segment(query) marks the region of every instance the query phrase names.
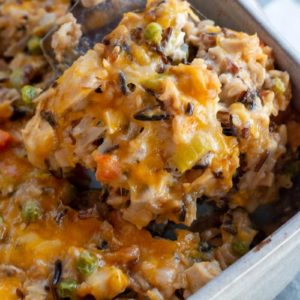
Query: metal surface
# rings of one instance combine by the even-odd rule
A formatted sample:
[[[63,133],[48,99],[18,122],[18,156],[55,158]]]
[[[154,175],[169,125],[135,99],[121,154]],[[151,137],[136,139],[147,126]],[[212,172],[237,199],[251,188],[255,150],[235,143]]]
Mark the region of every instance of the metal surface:
[[[299,255],[300,245],[300,212],[274,233],[261,249],[254,249],[230,267],[188,299],[195,300],[272,300],[294,277],[300,271],[300,259]],[[259,10],[255,1],[249,0],[190,0],[191,3],[207,17],[214,20],[220,25],[252,33],[258,33],[262,40],[273,48],[279,68],[286,70],[290,73],[293,84],[293,100],[296,107],[300,110],[300,59],[296,51],[285,41],[283,37],[276,33]]]

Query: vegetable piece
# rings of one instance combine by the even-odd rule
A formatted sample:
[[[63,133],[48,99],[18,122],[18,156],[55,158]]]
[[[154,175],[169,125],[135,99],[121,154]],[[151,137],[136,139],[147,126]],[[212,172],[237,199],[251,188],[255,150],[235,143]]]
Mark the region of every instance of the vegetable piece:
[[[97,267],[97,257],[89,252],[87,251],[85,251],[81,253],[77,260],[76,264],[76,268],[79,273],[86,276],[89,275],[94,272]]]
[[[141,81],[142,86],[147,90],[157,91],[158,90],[161,88],[163,79],[164,79],[167,77],[163,74],[155,74],[155,75],[150,77],[146,79]]]
[[[281,94],[285,92],[286,90],[286,88],[283,82],[280,78],[277,77],[273,79],[273,91],[277,94]]]
[[[23,70],[19,69],[16,69],[11,73],[10,78],[10,82],[13,88],[20,89],[22,87],[24,80],[24,74]]]
[[[23,102],[28,105],[31,105],[33,100],[37,97],[39,93],[39,89],[36,88],[30,85],[26,85],[22,87],[21,92]]]
[[[57,287],[57,292],[60,298],[67,298],[74,299],[75,290],[76,290],[78,285],[77,284],[76,280],[75,280],[71,278],[66,278],[59,283]]]
[[[116,110],[110,109],[109,109],[104,112],[103,119],[104,122],[107,127],[109,134],[113,134],[122,128],[122,124],[124,124],[124,118],[122,114],[122,112]]]
[[[97,164],[96,179],[102,182],[109,182],[116,179],[120,176],[121,172],[121,168],[118,159],[115,155],[103,154],[99,154],[95,155],[95,160]]]
[[[158,44],[161,42],[162,38],[162,28],[158,23],[154,22],[151,22],[153,23],[148,24],[144,32],[144,37],[147,41],[148,42],[152,44]]]
[[[234,240],[236,241],[233,241],[231,246],[233,251],[238,255],[242,256],[243,255],[249,251],[249,246],[244,243],[245,242],[238,240]]]
[[[37,36],[32,36],[27,43],[27,48],[30,54],[35,55],[41,54],[42,53],[41,48],[41,38]]]
[[[197,135],[192,139],[191,143],[177,145],[175,153],[173,156],[172,161],[176,168],[182,173],[183,173],[187,170],[191,169],[203,156],[211,150],[208,145],[210,144],[201,138],[201,135]]]
[[[42,215],[42,211],[38,201],[32,200],[30,200],[25,203],[22,208],[22,214],[21,214],[24,221],[30,223],[36,222],[41,216]]]
[[[12,136],[7,132],[5,131],[0,129],[0,152],[7,149],[7,148],[13,140]]]

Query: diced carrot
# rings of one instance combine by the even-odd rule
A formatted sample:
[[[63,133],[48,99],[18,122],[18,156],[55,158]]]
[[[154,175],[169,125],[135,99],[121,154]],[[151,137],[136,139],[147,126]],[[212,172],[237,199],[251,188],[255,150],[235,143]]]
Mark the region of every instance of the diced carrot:
[[[13,139],[11,135],[7,132],[3,130],[0,129],[0,151],[3,151],[4,150],[9,146]]]
[[[112,181],[116,179],[120,176],[121,172],[121,168],[117,157],[113,155],[100,154],[96,154],[98,155],[95,155],[95,160],[97,164],[96,179],[102,182],[108,182]]]

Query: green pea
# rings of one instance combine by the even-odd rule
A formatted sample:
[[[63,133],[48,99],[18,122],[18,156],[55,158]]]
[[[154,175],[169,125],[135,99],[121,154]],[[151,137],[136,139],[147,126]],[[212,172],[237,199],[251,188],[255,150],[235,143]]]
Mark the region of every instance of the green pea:
[[[147,41],[152,44],[158,44],[161,42],[162,38],[162,28],[158,23],[154,22],[151,22],[153,23],[148,24],[144,32],[144,37],[146,40]]]
[[[33,100],[38,96],[39,92],[39,90],[38,89],[34,87],[29,85],[26,85],[22,87],[21,92],[23,102],[28,105],[31,105]]]
[[[30,200],[25,203],[22,208],[22,212],[21,214],[24,221],[30,223],[36,222],[41,216],[42,214],[42,210],[38,202],[33,200]]]
[[[77,260],[76,264],[76,268],[78,272],[82,275],[88,275],[94,272],[97,267],[97,260],[96,256],[87,251],[85,251],[81,253]]]
[[[241,256],[243,255],[249,251],[249,249],[248,245],[247,245],[243,242],[239,240],[236,240],[232,242],[232,249],[236,254]]]
[[[42,53],[41,48],[41,38],[37,36],[34,36],[30,38],[27,43],[27,48],[30,54],[35,55],[41,54]]]
[[[13,87],[17,89],[20,89],[22,87],[24,80],[24,73],[22,69],[16,69],[11,73],[10,78],[10,82]]]
[[[78,285],[76,281],[74,279],[70,278],[65,278],[67,279],[64,279],[58,284],[57,289],[58,296],[63,299],[67,298],[74,299],[75,290],[76,290]]]

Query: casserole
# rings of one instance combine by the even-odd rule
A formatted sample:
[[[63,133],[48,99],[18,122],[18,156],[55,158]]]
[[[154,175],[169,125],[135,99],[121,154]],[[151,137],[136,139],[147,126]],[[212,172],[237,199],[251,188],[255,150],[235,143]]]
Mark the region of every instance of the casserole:
[[[194,243],[185,254],[188,258],[183,260],[181,255],[175,255],[171,247],[166,247],[161,239],[168,228],[164,226],[166,217],[175,219],[188,226],[196,218],[194,205],[196,201],[192,201],[188,198],[184,198],[182,204],[173,197],[168,197],[170,194],[161,189],[161,178],[169,179],[173,175],[175,180],[167,180],[167,185],[174,192],[172,195],[181,197],[183,191],[185,196],[190,193],[199,203],[202,208],[209,208],[209,205],[205,205],[206,198],[201,196],[206,192],[204,196],[215,195],[217,200],[224,200],[219,202],[215,210],[227,210],[226,201],[222,196],[227,189],[234,183],[238,186],[231,173],[231,167],[227,173],[225,168],[232,165],[237,167],[236,162],[240,160],[241,171],[253,170],[250,182],[248,191],[252,193],[255,189],[255,184],[272,184],[272,174],[265,176],[265,168],[260,172],[263,166],[272,170],[275,165],[263,164],[267,161],[273,164],[274,158],[271,154],[277,153],[266,137],[270,135],[275,139],[276,125],[264,122],[260,123],[249,132],[252,123],[236,122],[233,127],[231,116],[224,110],[221,115],[224,119],[213,122],[217,124],[206,128],[213,118],[206,118],[206,112],[197,114],[197,109],[207,105],[214,110],[215,100],[215,90],[219,88],[218,84],[206,84],[215,82],[211,71],[203,67],[201,60],[197,60],[192,64],[185,63],[176,68],[176,62],[185,61],[189,62],[188,51],[180,33],[182,28],[182,20],[178,16],[177,11],[172,14],[174,6],[170,5],[170,9],[165,9],[166,0],[158,3],[159,23],[147,23],[156,15],[156,11],[150,10],[145,22],[141,17],[131,14],[140,25],[134,30],[129,30],[130,34],[121,45],[115,44],[114,34],[110,35],[103,44],[90,51],[73,65],[49,90],[36,100],[38,107],[33,122],[28,123],[24,131],[25,143],[28,147],[28,158],[39,167],[46,169],[51,173],[37,171],[28,177],[28,182],[22,183],[23,188],[18,188],[14,196],[17,222],[12,225],[14,229],[21,226],[10,246],[11,253],[10,257],[19,258],[18,254],[14,255],[15,251],[22,252],[21,270],[18,270],[19,274],[27,273],[25,277],[28,284],[21,285],[21,291],[17,283],[13,292],[17,292],[18,298],[26,295],[26,299],[38,299],[34,295],[38,293],[42,294],[44,300],[50,290],[55,300],[56,291],[61,298],[72,297],[74,293],[84,298],[91,296],[96,299],[104,299],[118,297],[134,299],[138,299],[139,290],[132,296],[131,291],[127,292],[125,287],[129,286],[130,262],[147,275],[150,285],[144,284],[139,276],[133,278],[143,290],[150,299],[166,299],[175,294],[171,299],[182,299],[192,294],[208,280],[220,272],[219,264],[215,262],[210,262],[210,258],[203,253],[216,251],[216,256],[220,262],[220,266],[224,269],[247,250],[256,232],[253,228],[249,227],[248,219],[243,218],[244,214],[242,209],[235,209],[240,203],[242,207],[245,200],[265,200],[265,193],[260,193],[260,196],[241,195],[232,199],[236,201],[232,213],[228,214],[228,218],[222,219],[222,239],[224,233],[225,245],[229,255],[228,261],[219,247],[223,247],[220,242],[219,228],[202,234],[203,244],[199,245],[199,240],[191,238],[196,234],[187,235],[185,241]],[[242,53],[241,57],[249,62],[254,49],[250,46],[254,41],[257,48],[262,48],[270,55],[270,61],[266,60],[266,54],[256,58],[258,63],[253,65],[258,67],[261,62],[266,68],[267,73],[277,74],[274,79],[271,75],[271,85],[267,84],[263,90],[268,93],[260,94],[265,104],[269,103],[268,99],[264,100],[267,95],[276,95],[280,101],[278,107],[284,110],[280,105],[282,99],[290,99],[289,86],[284,86],[284,81],[287,85],[287,74],[273,70],[273,57],[264,43],[260,43],[255,35],[249,40],[243,41],[242,50],[249,50]],[[72,167],[77,159],[89,167],[97,167],[96,178],[102,183],[111,184],[111,187],[103,186],[103,194],[99,191],[94,191],[95,198],[91,199],[91,203],[84,203],[81,198],[85,196],[81,192],[84,188],[81,183],[75,182],[71,179],[72,175],[78,177],[67,168]],[[255,113],[258,109],[261,102],[257,93],[257,89],[253,92],[250,86],[242,85],[244,93],[237,93],[238,107],[248,115],[246,109]],[[254,138],[256,142],[251,149],[255,150],[248,155],[253,157],[254,163],[243,168],[242,163],[248,154],[247,150],[241,150],[241,157],[237,157],[237,152],[232,151],[232,155],[228,155],[227,147],[222,147],[228,143],[231,149],[236,148],[236,144],[231,145],[230,141],[235,142],[235,136],[239,137],[242,141]],[[208,44],[211,42],[222,43],[223,38],[231,40],[231,45],[237,46],[235,38],[246,36],[242,33],[233,33],[225,27],[223,31],[218,28],[210,28],[216,32],[209,31],[207,35],[214,38],[207,40]],[[33,252],[36,261],[42,260],[47,261],[46,280],[43,272],[40,276],[43,281],[32,280],[27,270],[36,263],[30,259]],[[221,77],[230,84],[230,75],[236,75],[238,81],[243,80],[237,74],[245,69],[232,63],[230,59],[226,56],[224,67],[219,69],[227,74]],[[69,184],[62,196],[53,200],[57,200],[51,208],[48,200],[49,188],[48,183],[44,181],[53,176],[59,192],[54,195],[61,195],[62,183]],[[21,91],[23,102],[30,106],[39,92],[34,86],[23,86],[23,80],[17,86]],[[164,73],[164,76],[153,77],[158,80],[153,85],[152,77],[142,73],[148,80],[137,80],[143,78],[131,75],[135,74],[131,58],[140,65],[147,65],[150,76],[154,70],[154,75]],[[85,228],[80,226],[81,230],[75,225],[92,224],[90,229],[97,228],[100,220],[107,218],[110,211],[112,212],[111,217],[102,227],[102,231],[96,230],[100,235],[90,237]],[[64,35],[68,28],[78,28],[70,18],[67,23],[59,29],[56,41],[56,46],[61,46],[65,50],[65,43],[60,44],[61,41],[65,42]],[[139,231],[147,235],[141,236],[142,247],[124,247],[136,242],[128,239],[139,235],[136,227],[145,227],[148,223],[150,233],[144,230]],[[50,237],[41,237],[44,232],[39,232],[39,225],[44,220],[53,230],[54,235]],[[64,100],[78,100],[77,105],[67,107],[71,113],[71,120],[62,114],[65,112]],[[210,143],[212,148],[205,149],[208,144],[204,138],[212,131],[216,131],[217,143]],[[129,238],[119,243],[113,238],[114,234],[107,236],[108,231],[114,233],[117,229],[123,231],[119,233],[125,238],[124,231]],[[181,263],[184,263],[184,267],[191,266],[183,276],[175,277],[173,269],[177,266],[181,269]],[[28,59],[36,58],[35,54],[37,49],[31,45],[39,37],[32,37],[26,49],[32,55]],[[3,149],[14,141],[8,133],[2,132],[4,143]],[[71,232],[82,233],[83,245],[78,248],[78,238],[72,238]],[[126,115],[126,108],[117,109],[124,103],[124,99],[131,99],[130,104],[134,104],[132,111],[128,105]],[[169,53],[169,42],[178,45],[179,53]],[[63,241],[52,239],[61,231],[57,229],[64,229],[68,233],[62,235]],[[170,144],[170,152],[162,152],[166,147],[160,147],[162,139]],[[140,145],[147,148],[136,157],[131,155]],[[262,76],[255,76],[250,80],[255,82],[255,87],[261,87],[264,82],[256,82]],[[164,259],[165,255],[158,249],[170,249],[170,260]],[[159,44],[164,36],[166,43],[162,50],[152,46]],[[192,119],[194,126],[180,127],[181,120],[185,120],[187,125]],[[92,157],[88,157],[84,150],[85,146],[96,154]],[[162,234],[152,226],[157,224],[163,224]],[[196,80],[194,85],[195,89],[189,89],[188,83],[190,79]],[[263,245],[272,241],[269,237],[263,244],[256,248],[256,252],[260,252]],[[95,110],[91,110],[85,115],[82,109],[89,108],[94,103]],[[124,38],[123,31],[131,27],[119,26],[119,33]],[[4,273],[9,274],[12,269],[17,273],[11,265],[5,267]],[[173,88],[171,97],[163,92],[171,90],[166,88],[166,84]],[[71,147],[59,147],[59,141],[67,142]],[[105,104],[106,99],[108,105],[114,104],[120,106],[105,107],[103,111],[100,106]],[[143,53],[142,49],[146,49],[145,60],[140,60],[139,54]],[[114,214],[105,203],[105,202],[119,210]],[[122,216],[136,226],[126,223],[120,223]],[[128,155],[137,163],[130,164],[131,160],[121,160]],[[27,247],[27,256],[23,250],[32,239],[35,243]],[[126,137],[132,142],[128,152],[126,145]],[[210,271],[202,281],[203,268]],[[206,220],[200,216],[198,221],[209,224],[210,219]],[[107,286],[111,280],[116,277],[120,280],[114,280],[114,286]],[[190,185],[198,177],[208,181],[196,181],[195,185]],[[266,143],[266,151],[256,153]],[[69,156],[74,146],[77,147],[74,156]],[[61,134],[65,124],[67,125],[67,134]],[[74,69],[79,72],[77,77],[71,76]],[[147,208],[148,198],[151,205],[146,210],[142,210],[143,205]],[[79,37],[75,29],[70,37]],[[162,216],[158,222],[150,222],[158,216]],[[158,200],[158,204],[168,202],[168,205],[156,205],[154,200]],[[6,191],[8,196],[14,192],[13,188]],[[182,95],[179,101],[173,101],[177,95]],[[92,80],[84,80],[89,78],[83,77],[87,72]],[[130,47],[141,50],[131,53]],[[213,298],[209,294],[201,293],[206,298]],[[175,131],[169,131],[170,125],[171,121]],[[33,146],[40,141],[45,141],[45,144]],[[216,164],[212,159],[221,160],[221,164]],[[96,67],[88,73],[86,67]],[[39,129],[41,134],[36,135],[35,127]],[[65,209],[61,204],[72,207],[72,209]],[[110,90],[118,97],[110,97]],[[163,122],[164,126],[159,126],[154,122]],[[174,132],[179,133],[173,143]],[[234,178],[238,179],[242,173],[238,172]],[[54,155],[52,159],[47,159],[47,154]],[[227,186],[227,175],[232,179]],[[140,29],[145,30],[143,35],[139,35]],[[153,59],[147,60],[148,54],[152,55]],[[29,124],[43,126],[34,126],[31,131]],[[251,247],[264,238],[260,237]],[[169,0],[170,3],[177,4],[176,0]],[[265,131],[260,130],[260,124],[264,126]],[[195,187],[199,193],[191,193]],[[219,195],[214,185],[216,184],[219,188]],[[157,258],[152,257],[149,253],[153,252]],[[278,144],[279,154],[283,150]],[[174,182],[185,183],[175,186]],[[260,178],[269,179],[263,183]],[[177,19],[165,18],[170,15]],[[103,143],[104,138],[111,144]],[[62,248],[64,244],[63,253],[58,253]],[[71,182],[61,180],[65,177]],[[108,279],[99,281],[103,276]],[[211,98],[205,96],[208,91]],[[57,100],[57,105],[53,105],[53,101]],[[103,204],[103,206],[96,206],[92,204]],[[5,280],[11,280],[7,274]],[[283,77],[278,79],[278,72]],[[88,122],[81,122],[81,117]],[[212,248],[208,242],[211,238]],[[21,241],[23,248],[18,247]],[[162,264],[168,264],[164,267],[160,268]],[[115,103],[115,98],[121,100]],[[275,188],[283,186],[276,184]],[[255,257],[255,263],[260,260]],[[213,297],[219,298],[219,293]],[[162,292],[155,288],[157,285]],[[223,139],[227,143],[220,143]],[[233,165],[229,162],[233,158]],[[255,209],[256,203],[250,211]],[[133,43],[136,39],[139,44]],[[87,65],[86,62],[95,62]],[[136,102],[137,98],[143,101]],[[276,115],[277,109],[272,112]],[[259,178],[258,173],[264,176]],[[212,183],[207,186],[205,182]],[[172,240],[171,236],[165,238]],[[82,249],[88,247],[89,251]],[[228,48],[223,48],[229,53]],[[233,115],[238,114],[233,110]],[[234,121],[241,120],[237,117]],[[70,249],[66,254],[65,249]],[[58,51],[61,47],[55,47]],[[125,62],[127,68],[123,68]],[[24,68],[21,72],[24,76]],[[100,72],[104,69],[108,72]],[[100,116],[97,114],[100,108]],[[147,124],[140,122],[152,122]],[[130,128],[130,124],[136,125]],[[212,140],[208,136],[207,141]],[[198,189],[198,185],[204,187]],[[166,244],[172,244],[171,240]],[[125,268],[124,272],[119,268]],[[134,128],[133,132],[128,129]],[[258,158],[261,153],[262,159]],[[6,203],[10,204],[9,198]],[[202,213],[200,208],[197,212]],[[73,89],[71,83],[75,84]],[[263,138],[258,140],[257,136]],[[191,148],[189,142],[193,143]],[[21,151],[16,153],[22,155]],[[223,298],[224,292],[221,288]],[[174,106],[177,102],[179,106]],[[224,168],[224,173],[220,166]],[[93,226],[95,221],[97,226]],[[0,256],[5,258],[5,254]],[[283,93],[287,98],[283,97]],[[211,116],[215,116],[214,112]],[[281,166],[285,166],[284,162]],[[45,251],[45,247],[49,252]]]

